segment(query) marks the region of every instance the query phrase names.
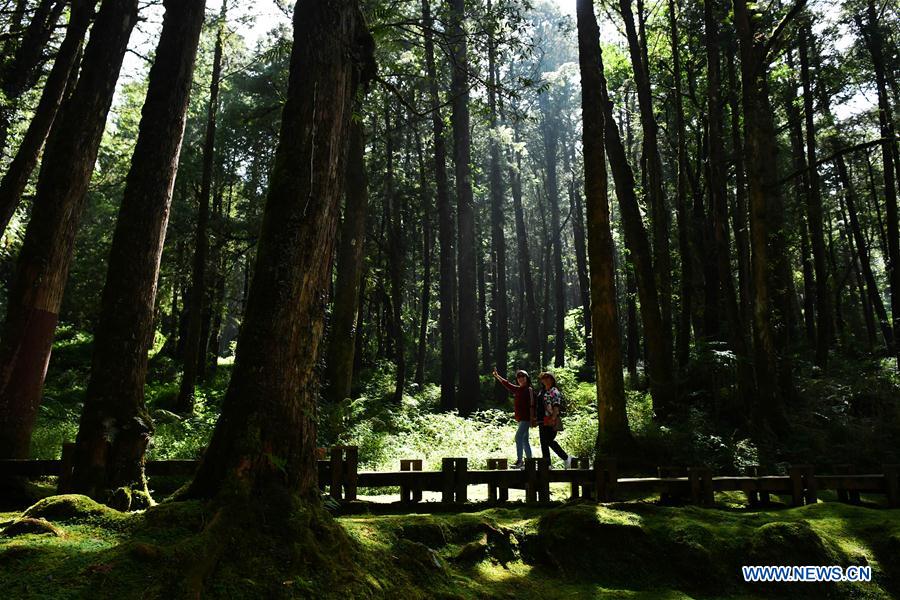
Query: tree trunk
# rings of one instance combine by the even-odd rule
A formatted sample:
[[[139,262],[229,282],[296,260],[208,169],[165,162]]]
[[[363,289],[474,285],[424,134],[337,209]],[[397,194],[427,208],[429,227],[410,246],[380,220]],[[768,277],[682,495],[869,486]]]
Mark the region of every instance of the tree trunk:
[[[573,239],[576,257],[576,265],[584,322],[585,344],[585,363],[584,368],[585,374],[593,376],[595,365],[592,331],[590,295],[591,291],[586,246],[585,219],[584,209],[579,191],[576,188],[576,179],[573,165],[575,161],[574,156],[575,149],[573,145],[563,154],[566,171],[570,171],[569,196],[572,213],[571,218],[573,230]],[[570,149],[573,155],[570,162],[569,155]]]
[[[5,231],[20,202],[28,181],[38,161],[40,153],[63,99],[70,80],[77,80],[77,65],[85,35],[93,15],[93,10],[96,0],[73,0],[65,36],[59,48],[52,68],[46,79],[40,98],[28,128],[16,153],[0,183],[0,231]]]
[[[127,2],[104,0],[85,53],[84,66],[76,89],[60,115],[47,143],[30,219],[18,260],[16,278],[10,292],[5,326],[0,345],[0,458],[27,458],[31,435],[38,408],[79,221],[119,71],[131,31],[137,18],[137,0]]]
[[[747,335],[747,329],[752,319],[750,281],[750,257],[749,250],[744,155],[741,132],[740,109],[733,52],[730,47],[727,52],[728,86],[728,101],[730,109],[730,124],[732,143],[732,152],[735,174],[735,189],[732,222],[737,256],[741,320],[745,328],[743,335]]]
[[[430,193],[427,184],[421,137],[417,129],[416,138],[419,173],[419,183],[422,207],[423,238],[422,243],[423,271],[420,322],[416,356],[415,382],[418,389],[422,391],[425,381],[425,367],[427,348],[428,326],[430,315],[430,310],[432,279],[433,225],[433,220]]]
[[[389,235],[387,239],[388,266],[391,294],[391,316],[394,344],[394,359],[396,368],[395,387],[392,400],[395,405],[401,405],[406,376],[405,343],[405,331],[402,320],[403,292],[403,228],[401,216],[400,198],[395,194],[394,187],[393,133],[390,118],[390,102],[387,100],[385,123],[386,150],[385,209]]]
[[[658,129],[653,110],[649,69],[646,56],[646,42],[643,32],[643,6],[639,0],[639,15],[642,34],[639,39],[636,29],[630,0],[619,0],[619,6],[624,22],[636,87],[643,135],[642,148],[642,160],[647,176],[648,203],[651,219],[654,269],[663,335],[661,340],[667,352],[672,354],[672,310],[671,255],[669,247],[669,234],[670,222],[664,189],[662,164],[659,152]]]
[[[522,199],[522,185],[521,181],[522,163],[521,152],[516,151],[515,160],[515,165],[511,170],[511,189],[513,201],[516,228],[518,267],[520,279],[523,283],[524,291],[524,313],[526,344],[526,349],[532,364],[541,365],[541,347],[539,333],[539,318],[536,304],[530,254],[529,234],[525,223]],[[518,127],[515,127],[515,141],[519,143],[519,136]]]
[[[487,315],[487,300],[485,264],[483,253],[479,247],[477,254],[476,265],[477,270],[478,300],[478,314],[480,329],[481,352],[482,362],[481,369],[482,373],[490,373],[492,368],[491,364],[493,357],[491,350],[490,330],[488,326]],[[480,240],[483,239],[483,235],[479,227],[476,224],[476,239]]]
[[[563,277],[561,227],[557,172],[559,137],[558,106],[551,104],[547,92],[539,95],[542,115],[542,131],[546,177],[545,185],[550,215],[550,241],[552,248],[551,263],[554,298],[553,322],[554,326],[554,367],[564,366],[565,336],[564,324],[566,308]]]
[[[192,279],[188,305],[188,324],[183,357],[183,372],[175,409],[181,414],[189,414],[193,411],[194,389],[201,360],[205,359],[205,350],[202,346],[204,317],[207,300],[207,266],[209,206],[212,187],[219,92],[220,88],[225,20],[227,12],[227,0],[223,0],[219,20],[217,36],[215,44],[205,136],[203,148],[201,184],[198,196],[198,206],[194,254],[192,266]]]
[[[869,51],[875,73],[878,98],[880,132],[883,140],[882,147],[886,224],[887,250],[886,262],[891,294],[892,327],[895,340],[900,330],[900,229],[898,223],[897,190],[895,169],[900,173],[900,157],[897,152],[897,144],[891,142],[895,136],[893,116],[887,94],[887,80],[883,46],[883,36],[873,0],[868,0],[866,8],[867,21],[863,22],[861,14],[855,14],[855,20]],[[896,359],[900,367],[900,345],[895,345]]]
[[[340,243],[337,256],[337,276],[325,365],[325,380],[326,390],[322,397],[327,401],[336,402],[350,397],[354,365],[355,344],[358,333],[356,326],[365,248],[365,230],[368,207],[368,181],[365,162],[365,141],[363,124],[355,119],[351,125],[349,142],[345,204]]]
[[[441,336],[441,394],[440,407],[444,412],[458,407],[455,386],[457,367],[456,326],[455,328],[456,276],[455,233],[452,208],[449,195],[449,184],[446,169],[446,144],[444,136],[444,125],[440,110],[437,73],[434,54],[433,29],[434,22],[431,16],[429,0],[422,0],[422,16],[427,80],[432,119],[437,210],[438,214],[439,260],[439,298],[440,302],[439,325]]]
[[[479,396],[478,359],[478,339],[476,251],[474,206],[471,177],[471,142],[470,133],[467,41],[464,26],[465,13],[464,0],[449,0],[449,20],[447,28],[453,61],[453,73],[451,86],[452,104],[451,122],[453,130],[458,219],[457,257],[458,267],[459,395],[458,404],[460,415],[467,416],[475,409]]]
[[[801,30],[799,46],[806,135],[806,154],[808,169],[807,217],[811,241],[816,282],[816,317],[817,329],[815,363],[822,369],[827,369],[829,347],[833,336],[829,277],[825,254],[825,243],[823,226],[824,216],[819,178],[814,119],[813,94],[809,71],[808,40],[811,35],[810,27],[807,23]]]
[[[356,0],[299,1],[294,12],[294,35],[287,100],[282,115],[281,131],[260,233],[256,266],[238,342],[236,360],[213,437],[186,496],[205,497],[234,492],[265,496],[272,490],[286,490],[308,501],[318,496],[316,460],[316,362],[323,331],[324,307],[322,301],[328,286],[341,196],[354,99],[359,82],[371,77],[373,41],[367,31]]]
[[[658,294],[651,255],[650,245],[641,218],[639,206],[635,191],[634,178],[612,114],[612,107],[605,84],[605,79],[601,77],[603,84],[601,93],[605,116],[604,139],[607,154],[615,185],[629,258],[634,266],[644,334],[645,347],[648,358],[646,367],[655,412],[659,418],[668,418],[674,408],[675,393],[672,366],[672,356],[666,341],[668,335],[660,315]]]
[[[94,333],[92,368],[76,443],[72,490],[105,500],[105,491],[127,486],[147,492],[144,474],[144,452],[154,429],[144,404],[144,386],[147,368],[147,354],[153,338],[154,311],[160,262],[184,129],[196,54],[205,12],[205,0],[167,0],[163,26],[152,67],[137,140],[112,243],[106,282],[102,296],[100,319]]]
[[[590,258],[591,294],[591,317],[594,332],[597,381],[599,427],[595,450],[597,454],[607,455],[623,451],[630,439],[626,408],[615,284],[614,250],[610,222],[605,159],[603,143],[605,123],[603,108],[606,84],[603,77],[598,28],[594,13],[592,0],[577,0],[577,13],[579,48],[579,62],[581,70],[585,188],[588,217],[588,239]]]
[[[490,147],[491,240],[493,269],[495,280],[492,303],[494,312],[492,321],[495,334],[494,349],[494,366],[504,374],[508,368],[509,325],[507,280],[506,245],[504,227],[504,192],[500,148],[497,136],[498,121],[497,96],[498,78],[496,60],[496,44],[492,31],[488,43],[488,63],[490,81],[488,87],[488,102],[490,114],[490,124],[492,131]],[[508,393],[499,382],[494,381],[494,400],[499,404],[505,403]],[[492,9],[491,0],[488,0],[488,12]]]

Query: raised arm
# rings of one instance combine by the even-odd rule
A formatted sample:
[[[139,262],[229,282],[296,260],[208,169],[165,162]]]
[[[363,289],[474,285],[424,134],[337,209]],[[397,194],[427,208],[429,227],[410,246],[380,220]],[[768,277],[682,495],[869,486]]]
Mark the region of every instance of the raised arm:
[[[496,380],[502,384],[509,392],[514,393],[520,387],[510,382],[499,374],[496,368],[493,368],[492,374]]]

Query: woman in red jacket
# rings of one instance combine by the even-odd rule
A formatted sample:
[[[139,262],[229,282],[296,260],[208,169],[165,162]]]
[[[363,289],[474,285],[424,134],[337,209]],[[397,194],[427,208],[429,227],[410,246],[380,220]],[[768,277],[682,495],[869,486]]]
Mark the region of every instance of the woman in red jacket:
[[[524,468],[523,451],[526,458],[532,458],[532,453],[529,440],[529,429],[536,424],[535,415],[534,395],[530,378],[527,372],[523,370],[517,371],[516,375],[517,385],[500,376],[495,367],[492,373],[495,379],[501,383],[508,391],[514,395],[514,415],[518,425],[515,438],[516,442],[517,460],[512,468]]]

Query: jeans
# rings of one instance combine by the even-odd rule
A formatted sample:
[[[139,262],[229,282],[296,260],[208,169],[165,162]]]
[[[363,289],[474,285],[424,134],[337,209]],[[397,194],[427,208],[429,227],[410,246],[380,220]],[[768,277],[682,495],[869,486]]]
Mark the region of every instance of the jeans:
[[[539,428],[541,448],[542,450],[542,458],[550,459],[549,450],[552,449],[564,461],[568,458],[568,454],[564,451],[556,440],[557,432],[554,426],[549,426],[541,425]]]
[[[530,421],[519,421],[515,437],[517,456],[517,462],[521,462],[523,459],[523,450],[526,457],[531,459],[532,453],[529,439]]]

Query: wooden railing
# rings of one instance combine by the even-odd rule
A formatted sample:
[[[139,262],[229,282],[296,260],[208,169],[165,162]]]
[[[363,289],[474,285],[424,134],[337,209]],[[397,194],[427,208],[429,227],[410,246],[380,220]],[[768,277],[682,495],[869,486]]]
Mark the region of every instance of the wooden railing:
[[[548,461],[541,459],[525,459],[525,469],[509,469],[507,459],[488,459],[485,470],[468,470],[468,458],[443,458],[441,471],[424,471],[421,459],[401,460],[399,471],[358,471],[358,448],[351,446],[331,447],[329,460],[318,460],[319,486],[337,501],[356,501],[359,488],[400,487],[399,500],[411,505],[422,500],[424,492],[439,492],[442,503],[465,503],[468,499],[468,488],[473,485],[487,485],[488,502],[506,502],[512,489],[524,490],[526,503],[550,502],[550,483],[569,483],[569,497],[607,502],[632,494],[658,494],[662,502],[688,501],[705,506],[712,505],[715,492],[744,492],[750,506],[767,505],[772,494],[790,496],[793,506],[816,503],[819,490],[834,490],[841,502],[858,502],[861,494],[885,495],[889,506],[900,507],[900,465],[883,465],[881,473],[852,474],[850,465],[834,465],[835,474],[817,475],[811,465],[794,465],[788,468],[788,475],[764,475],[755,467],[747,476],[715,476],[707,467],[658,467],[657,477],[619,477],[615,458],[597,459],[592,466],[588,458],[573,458],[572,468],[564,470],[550,469]],[[72,446],[66,443],[61,460],[0,460],[0,478],[15,476],[27,477],[58,476],[60,489],[64,489],[71,472]],[[145,468],[148,476],[191,476],[199,462],[192,460],[147,461]]]

